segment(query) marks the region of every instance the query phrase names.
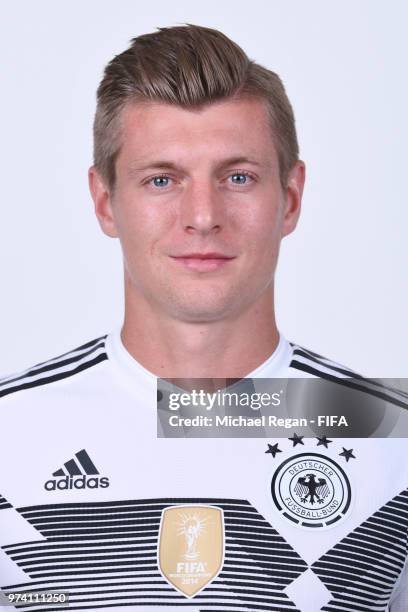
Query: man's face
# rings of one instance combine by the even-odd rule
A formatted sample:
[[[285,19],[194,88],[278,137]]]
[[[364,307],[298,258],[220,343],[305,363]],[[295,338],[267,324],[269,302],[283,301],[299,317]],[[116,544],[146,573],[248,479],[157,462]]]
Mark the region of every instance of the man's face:
[[[298,217],[304,175],[302,162],[297,163],[290,176],[288,189],[283,191],[280,183],[278,161],[265,106],[260,100],[247,100],[216,102],[200,110],[186,110],[176,106],[158,103],[128,105],[123,111],[122,144],[116,163],[116,182],[113,196],[106,188],[95,170],[90,170],[90,182],[99,221],[106,234],[120,237],[125,263],[126,289],[134,298],[143,300],[157,311],[174,319],[193,322],[215,321],[237,316],[271,290],[281,238],[294,229]]]

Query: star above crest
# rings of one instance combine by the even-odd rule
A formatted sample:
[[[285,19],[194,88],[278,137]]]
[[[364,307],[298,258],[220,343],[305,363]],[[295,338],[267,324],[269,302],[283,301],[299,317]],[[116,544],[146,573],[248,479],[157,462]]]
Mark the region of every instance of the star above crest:
[[[268,450],[264,452],[267,453],[265,454],[269,453],[271,454],[274,459],[276,455],[276,454],[282,452],[278,447],[278,443],[276,443],[273,445],[272,445],[268,443]]]

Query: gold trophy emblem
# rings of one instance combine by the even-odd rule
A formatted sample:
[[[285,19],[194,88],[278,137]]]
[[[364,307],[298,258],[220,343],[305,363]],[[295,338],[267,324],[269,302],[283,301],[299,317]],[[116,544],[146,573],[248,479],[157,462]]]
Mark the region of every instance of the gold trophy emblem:
[[[167,508],[162,513],[158,550],[158,566],[164,578],[186,597],[193,597],[214,579],[220,572],[223,564],[224,552],[224,528],[223,509],[214,506],[200,505],[195,506],[185,505],[180,505]]]

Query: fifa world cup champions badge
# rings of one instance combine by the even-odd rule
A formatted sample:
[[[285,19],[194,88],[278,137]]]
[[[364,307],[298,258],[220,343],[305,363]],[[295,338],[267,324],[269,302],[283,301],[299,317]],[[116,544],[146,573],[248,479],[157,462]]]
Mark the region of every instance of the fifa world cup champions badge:
[[[217,577],[223,566],[224,554],[224,524],[223,509],[214,506],[198,505],[179,505],[166,508],[163,512],[161,521],[158,548],[158,566],[164,578],[181,593],[189,598],[194,596]]]

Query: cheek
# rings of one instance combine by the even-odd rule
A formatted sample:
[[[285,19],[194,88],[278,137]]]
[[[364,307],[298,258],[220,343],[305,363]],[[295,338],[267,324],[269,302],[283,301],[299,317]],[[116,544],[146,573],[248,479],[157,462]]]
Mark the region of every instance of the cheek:
[[[254,281],[261,278],[269,281],[276,267],[279,251],[281,235],[282,217],[279,207],[268,202],[257,210],[248,213],[245,223],[245,237],[246,249],[249,257],[247,261],[249,266],[249,271],[247,271]]]
[[[163,210],[153,206],[145,205],[140,200],[136,203],[131,200],[124,201],[122,200],[115,216],[115,221],[118,233],[125,255],[128,259],[142,256],[153,251],[157,242],[165,235],[168,230],[168,220]]]
[[[282,216],[280,213],[280,208],[266,202],[265,205],[255,209],[249,209],[241,220],[240,226],[249,241],[254,244],[254,247],[258,250],[271,247],[279,240],[282,227]]]

